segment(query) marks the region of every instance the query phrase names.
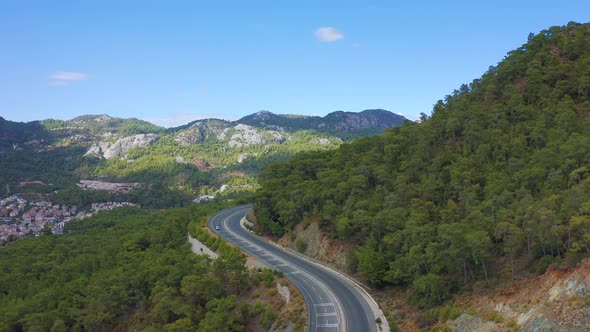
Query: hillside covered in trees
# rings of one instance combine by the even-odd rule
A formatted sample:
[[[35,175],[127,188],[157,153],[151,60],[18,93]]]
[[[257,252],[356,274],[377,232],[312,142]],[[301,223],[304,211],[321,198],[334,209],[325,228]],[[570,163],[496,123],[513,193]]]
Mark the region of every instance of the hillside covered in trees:
[[[461,87],[435,104],[431,116],[423,115],[421,123],[409,123],[386,131],[384,135],[362,138],[331,151],[302,153],[290,162],[272,164],[261,174],[255,209],[258,221],[264,232],[281,235],[302,221],[316,220],[335,240],[350,244],[355,248],[348,260],[349,269],[359,272],[372,285],[398,285],[412,287],[415,294],[435,304],[478,282],[512,278],[523,272],[541,272],[556,259],[574,261],[590,252],[590,25],[571,23],[566,26],[550,28],[528,38],[528,42],[508,54],[498,65],[491,67],[482,77]]]
[[[193,254],[186,240],[189,220],[195,228],[220,206],[192,206],[191,208],[175,209],[162,212],[150,212],[134,208],[125,208],[99,214],[93,217],[68,223],[68,235],[47,235],[42,237],[25,239],[0,250],[0,331],[237,331],[267,329],[275,322],[284,303],[276,290],[277,275],[270,270],[247,271],[245,265],[246,259],[239,250],[224,243],[217,243],[216,248],[222,255],[214,260],[205,255]]]

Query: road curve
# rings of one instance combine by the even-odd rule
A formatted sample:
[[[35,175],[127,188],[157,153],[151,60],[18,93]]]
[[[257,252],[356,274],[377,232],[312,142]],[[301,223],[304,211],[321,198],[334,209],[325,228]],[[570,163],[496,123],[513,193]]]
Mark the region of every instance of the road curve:
[[[244,205],[223,210],[211,217],[208,222],[209,228],[231,243],[239,246],[242,250],[255,257],[267,265],[284,273],[286,277],[292,281],[302,294],[308,309],[308,331],[323,331],[354,332],[358,331],[377,332],[378,328],[371,307],[359,289],[337,273],[285,250],[281,247],[265,240],[255,235],[241,227],[240,222],[252,205]]]

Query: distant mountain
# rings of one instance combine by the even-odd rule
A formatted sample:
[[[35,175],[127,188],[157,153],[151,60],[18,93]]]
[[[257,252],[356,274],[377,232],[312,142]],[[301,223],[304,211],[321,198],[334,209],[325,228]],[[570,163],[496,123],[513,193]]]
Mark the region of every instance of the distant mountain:
[[[194,121],[179,127],[166,129],[136,118],[124,119],[110,116],[105,114],[80,116],[70,120],[57,120],[51,119],[27,123],[18,123],[0,119],[0,184],[8,184],[15,189],[20,181],[40,180],[54,185],[43,190],[61,190],[82,179],[108,178],[113,181],[149,183],[159,188],[169,188],[194,195],[198,192],[213,193],[223,186],[225,194],[245,190],[252,190],[256,185],[255,177],[261,170],[272,162],[285,161],[300,152],[335,149],[346,140],[382,132],[386,128],[400,124],[405,118],[383,110],[368,110],[359,113],[345,112],[335,112],[323,117],[280,115],[262,111],[234,122],[216,119],[206,119]]]
[[[57,120],[51,119],[40,121],[44,127],[52,132],[52,136],[59,138],[75,137],[78,141],[82,138],[88,141],[94,140],[95,136],[105,136],[116,135],[121,137],[140,134],[157,133],[163,132],[164,128],[139,119],[133,118],[126,119],[114,117],[104,114],[99,115],[83,115],[70,120]]]
[[[163,130],[163,128],[146,121],[135,118],[129,118],[127,119],[114,117],[104,114],[99,115],[82,115],[68,121],[63,121],[67,124],[85,128],[99,128],[114,131],[120,131],[125,130],[130,131],[137,130],[132,134],[139,134],[149,132],[158,132]]]
[[[330,113],[324,117],[316,116],[286,115],[278,115],[268,111],[261,111],[244,117],[236,121],[237,123],[274,130],[285,131],[308,130],[312,130],[346,139],[355,138],[363,136],[382,133],[385,129],[401,125],[407,118],[382,109],[371,109],[360,112],[347,112],[339,111]]]
[[[74,144],[80,146],[90,146],[89,154],[100,156],[107,150],[106,146],[118,146],[118,141],[142,141],[147,134],[156,134],[155,139],[149,139],[149,144],[138,144],[139,148],[149,146],[160,137],[169,137],[182,146],[197,144],[221,144],[229,148],[282,143],[286,140],[293,140],[293,135],[303,131],[310,131],[307,139],[316,144],[325,145],[329,142],[336,143],[340,139],[349,140],[363,136],[381,134],[385,129],[401,125],[407,118],[379,108],[356,113],[339,111],[330,113],[326,116],[282,115],[272,113],[268,111],[261,111],[232,122],[218,119],[206,119],[194,121],[182,126],[166,129],[143,120],[132,118],[126,119],[110,116],[106,114],[79,116],[70,120],[60,120],[50,119],[25,123],[8,121],[0,117],[0,145],[8,146],[30,142],[37,147],[52,145],[57,146],[68,146]],[[131,143],[130,148],[136,147]]]
[[[27,123],[10,121],[0,117],[0,147],[5,146],[9,146],[15,144],[20,144],[36,140],[44,140],[49,138],[49,135],[42,125],[37,121]]]

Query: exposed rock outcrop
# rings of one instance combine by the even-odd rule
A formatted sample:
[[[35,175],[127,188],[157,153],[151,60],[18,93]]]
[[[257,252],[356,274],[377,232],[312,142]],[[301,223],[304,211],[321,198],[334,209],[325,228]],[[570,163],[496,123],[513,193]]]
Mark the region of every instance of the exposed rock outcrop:
[[[490,321],[486,321],[476,316],[471,315],[464,313],[455,320],[451,325],[451,329],[456,332],[470,332],[474,331],[485,332],[494,332],[499,331],[498,327],[494,323]]]
[[[213,120],[205,120],[201,121],[198,121],[192,124],[189,128],[184,130],[180,132],[176,135],[175,141],[184,146],[203,142],[208,139],[214,137],[218,139],[225,139],[224,135],[227,131],[227,127],[228,125],[224,122]]]
[[[100,142],[96,144],[93,144],[85,154],[85,156],[102,156],[103,151],[105,151],[113,144],[109,142]]]
[[[251,156],[253,156],[252,154],[248,153],[243,153],[238,156],[237,161],[239,163],[241,163]],[[256,155],[255,153],[254,156]]]
[[[459,299],[458,303],[462,306],[476,308],[474,312],[480,319],[471,315],[463,315],[450,324],[453,331],[490,331],[495,324],[497,331],[505,331],[507,327],[518,327],[520,331],[564,331],[573,332],[590,331],[590,259],[585,259],[576,268],[566,267],[549,268],[542,276],[522,277],[512,285],[506,284],[500,287],[495,291],[476,291]],[[501,318],[498,324],[485,319],[490,317],[492,313],[497,317]]]
[[[275,131],[260,132],[255,128],[248,125],[238,124],[234,128],[237,132],[231,136],[229,143],[228,143],[230,147],[238,147],[254,145],[265,144],[269,142],[276,142],[281,143],[285,141],[285,137],[279,133]]]
[[[517,323],[522,326],[522,331],[551,331],[552,329],[562,331],[590,331],[590,260],[585,260],[581,265],[570,273],[567,277],[556,282],[539,300],[535,305],[530,308],[527,312],[521,313],[517,316]]]
[[[134,148],[142,148],[150,146],[160,138],[155,134],[139,134],[118,139],[116,142],[100,142],[91,146],[85,155],[89,155],[102,156],[106,159],[110,159],[118,157],[130,150]]]
[[[314,144],[327,145],[331,143],[329,139],[325,138],[320,138],[316,139],[309,140],[310,144]]]
[[[296,226],[294,231],[295,239],[292,239],[290,234],[285,234],[278,242],[279,244],[298,251],[303,248],[303,254],[323,262],[334,268],[341,270],[346,270],[346,259],[345,248],[342,244],[338,244],[330,240],[326,233],[321,231],[317,221],[312,221],[305,229],[302,224]],[[301,247],[298,249],[298,242]]]

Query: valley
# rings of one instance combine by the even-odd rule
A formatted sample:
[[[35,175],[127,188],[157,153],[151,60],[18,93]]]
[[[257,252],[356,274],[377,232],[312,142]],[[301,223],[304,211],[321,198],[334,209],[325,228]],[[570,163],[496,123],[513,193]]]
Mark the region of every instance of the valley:
[[[590,328],[590,77],[590,24],[572,22],[530,34],[526,40],[480,76],[439,98],[429,114],[421,113],[418,122],[379,108],[355,112],[336,111],[323,116],[276,114],[264,110],[230,121],[208,117],[168,129],[137,118],[121,118],[105,114],[85,115],[66,120],[47,119],[23,123],[0,119],[0,331],[277,331],[534,331],[547,330],[580,332]],[[90,76],[59,73],[52,87],[73,87]],[[324,27],[317,34],[336,42],[344,36]],[[211,255],[194,254],[187,239]],[[248,209],[248,228],[254,235],[239,226]],[[260,260],[247,269],[247,253]],[[371,295],[380,307],[372,307]]]
[[[162,208],[185,205],[218,197],[229,198],[252,191],[257,187],[256,174],[268,163],[287,159],[301,151],[333,149],[343,143],[342,138],[382,131],[388,126],[402,123],[404,118],[382,110],[369,110],[362,113],[334,113],[326,117],[286,117],[265,111],[256,113],[234,123],[213,119],[200,120],[175,128],[165,129],[141,120],[113,118],[107,115],[85,115],[67,121],[47,120],[31,123],[15,123],[0,119],[4,139],[0,147],[0,153],[7,157],[0,160],[3,171],[0,180],[10,198],[10,187],[25,195],[42,195],[45,204],[71,206],[90,212],[91,204],[140,205],[150,208]],[[46,224],[40,220],[29,229],[30,217],[24,218],[23,212],[13,207],[3,215],[6,230],[2,243],[30,234],[39,235]],[[51,232],[55,224],[62,228],[64,220],[48,214],[43,216]]]

